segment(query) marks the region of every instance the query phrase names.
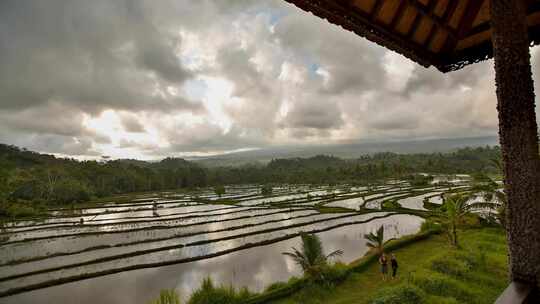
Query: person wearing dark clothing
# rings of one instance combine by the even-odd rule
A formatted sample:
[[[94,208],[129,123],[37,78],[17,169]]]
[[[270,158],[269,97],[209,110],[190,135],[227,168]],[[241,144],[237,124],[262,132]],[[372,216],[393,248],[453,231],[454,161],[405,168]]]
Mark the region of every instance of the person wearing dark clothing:
[[[394,254],[391,254],[391,261],[392,275],[392,279],[394,279],[395,278],[397,274],[398,264],[397,260]]]
[[[388,270],[388,260],[385,254],[384,253],[380,255],[379,261],[381,268],[381,272],[383,281],[385,281],[387,276]]]

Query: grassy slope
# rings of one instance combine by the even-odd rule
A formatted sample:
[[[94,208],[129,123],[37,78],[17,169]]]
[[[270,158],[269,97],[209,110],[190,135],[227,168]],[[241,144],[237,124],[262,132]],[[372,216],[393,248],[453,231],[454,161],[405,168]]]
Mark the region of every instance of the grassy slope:
[[[458,250],[452,249],[448,246],[444,235],[437,235],[395,251],[397,257],[400,264],[399,278],[393,281],[383,282],[378,271],[378,264],[373,264],[365,271],[351,275],[347,280],[330,291],[312,293],[311,298],[300,293],[279,301],[273,302],[275,304],[312,303],[346,304],[351,303],[369,303],[383,289],[394,286],[406,284],[410,281],[417,286],[424,290],[423,297],[426,303],[492,303],[504,289],[507,283],[506,249],[504,232],[497,229],[486,228],[482,229],[467,230],[460,233],[462,248]],[[448,275],[434,269],[434,263],[442,261],[452,263],[450,270],[463,270]],[[422,279],[427,279],[444,282],[443,287],[437,286],[429,288]],[[464,256],[472,258],[469,263],[476,264],[468,271]],[[458,298],[455,302],[448,294]]]

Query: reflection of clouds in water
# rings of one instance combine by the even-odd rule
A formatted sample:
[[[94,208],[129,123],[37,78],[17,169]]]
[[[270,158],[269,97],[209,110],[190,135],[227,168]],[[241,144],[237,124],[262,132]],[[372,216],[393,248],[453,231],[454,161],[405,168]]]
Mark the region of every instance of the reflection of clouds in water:
[[[376,231],[383,223],[385,227],[385,240],[392,238],[416,233],[420,228],[423,219],[417,217],[406,215],[394,215],[387,218],[373,220],[367,223],[349,226],[321,233],[318,234],[322,241],[326,252],[329,252],[340,249],[345,252],[339,259],[348,263],[359,257],[367,252],[366,241],[363,236],[368,233]]]
[[[199,287],[203,278],[210,275],[216,284],[233,284],[238,287],[247,286],[253,290],[261,290],[275,281],[286,281],[293,275],[300,275],[300,269],[292,260],[285,257],[281,253],[300,246],[300,238],[296,237],[292,239],[267,246],[248,249],[219,257],[195,262],[164,267],[127,272],[35,291],[8,298],[7,303],[35,303],[35,298],[45,298],[50,302],[56,302],[60,303],[68,296],[72,294],[76,295],[77,303],[84,304],[107,302],[123,304],[144,303],[159,294],[159,289],[170,288],[176,288],[183,297],[187,297],[193,289]],[[387,228],[387,238],[394,237],[398,232],[402,235],[416,232],[420,228],[421,219],[405,215],[396,215],[383,219],[378,219],[368,223],[343,227],[319,234],[327,253],[342,248],[345,252],[341,259],[345,262],[349,262],[364,254],[366,250],[364,234],[374,230],[382,223],[394,229]],[[172,250],[171,254],[182,256],[193,255],[187,247],[177,250]],[[210,247],[204,246],[197,248],[219,248],[217,242]],[[233,244],[241,241],[237,239]]]

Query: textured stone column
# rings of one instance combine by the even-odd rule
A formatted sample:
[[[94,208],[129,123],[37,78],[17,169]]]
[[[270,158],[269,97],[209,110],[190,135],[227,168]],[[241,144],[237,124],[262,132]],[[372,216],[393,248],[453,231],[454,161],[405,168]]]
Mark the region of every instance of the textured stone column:
[[[499,120],[499,132],[504,164],[505,189],[508,196],[507,230],[511,279],[534,283],[538,284],[538,276],[540,268],[540,161],[537,138],[537,126],[535,114],[535,100],[531,69],[526,20],[526,8],[523,0],[491,0],[491,23],[493,31],[492,40],[493,44],[495,65]]]

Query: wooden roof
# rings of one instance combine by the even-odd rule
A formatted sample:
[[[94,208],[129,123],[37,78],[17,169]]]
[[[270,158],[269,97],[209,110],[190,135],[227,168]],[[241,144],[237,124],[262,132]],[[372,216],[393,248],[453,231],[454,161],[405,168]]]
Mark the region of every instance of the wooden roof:
[[[285,0],[301,8],[387,48],[397,52],[426,67],[433,65],[443,72],[457,70],[467,65],[487,59],[492,57],[490,18],[490,0]],[[540,40],[540,1],[534,0],[526,0],[528,6],[527,19],[531,44],[538,44]]]

